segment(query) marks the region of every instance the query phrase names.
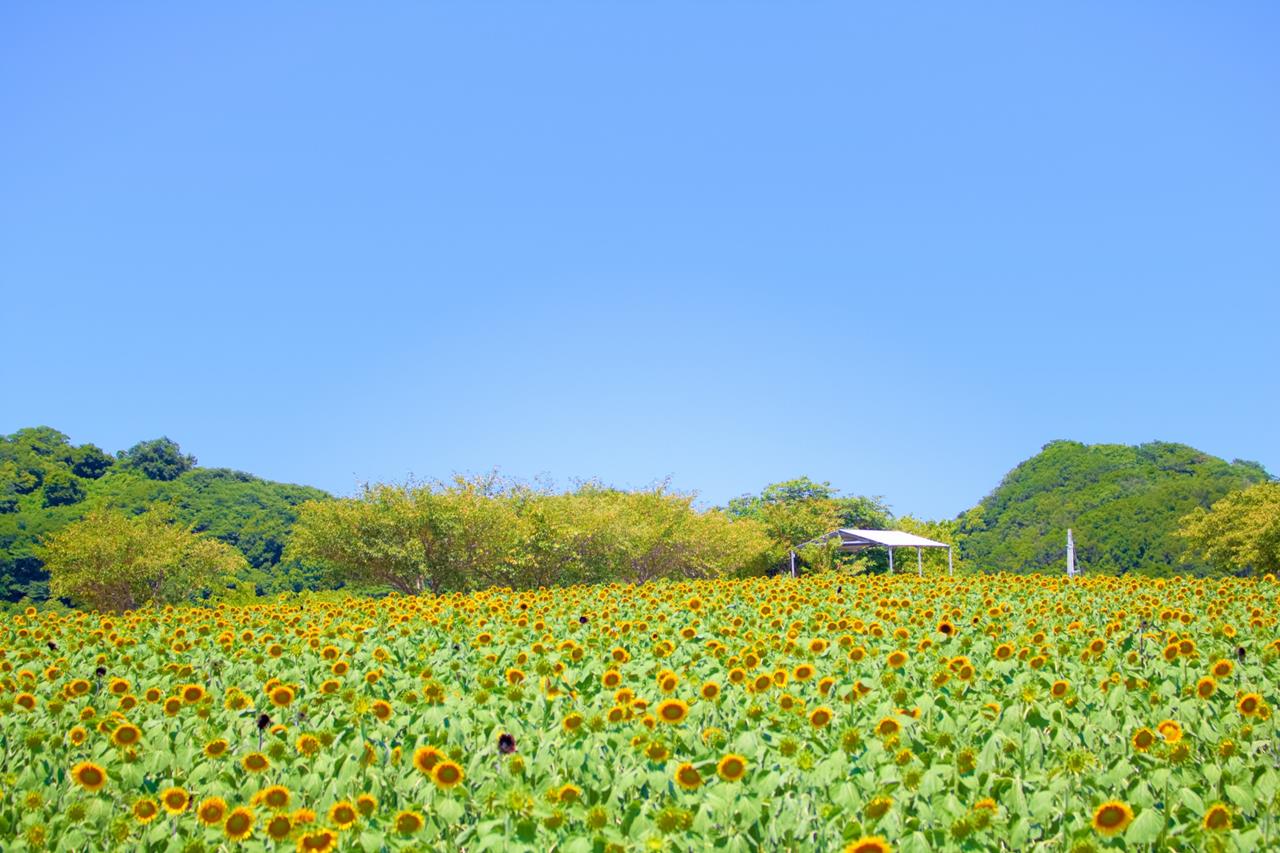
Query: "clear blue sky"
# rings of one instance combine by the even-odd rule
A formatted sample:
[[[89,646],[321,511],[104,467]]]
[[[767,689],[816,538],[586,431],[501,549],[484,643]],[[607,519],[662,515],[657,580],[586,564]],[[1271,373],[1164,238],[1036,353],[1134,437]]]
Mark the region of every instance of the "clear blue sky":
[[[1169,439],[1280,469],[1280,8],[1276,3],[479,3],[8,3],[0,13],[0,433],[42,422],[111,450],[166,433],[203,462],[350,494],[357,482],[488,470],[641,486],[663,477],[713,503],[800,473],[889,500],[896,512],[949,517],[978,501],[1008,469],[1053,438],[1123,442]]]

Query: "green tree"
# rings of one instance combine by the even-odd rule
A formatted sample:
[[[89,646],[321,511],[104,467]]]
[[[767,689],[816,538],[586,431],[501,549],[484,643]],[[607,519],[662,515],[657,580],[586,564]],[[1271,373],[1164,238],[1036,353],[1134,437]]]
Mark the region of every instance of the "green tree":
[[[1217,501],[1208,509],[1198,508],[1183,518],[1178,533],[1189,545],[1189,558],[1198,558],[1224,573],[1240,575],[1269,572],[1280,573],[1280,483],[1269,481],[1230,493]]]
[[[43,486],[43,507],[50,507],[71,505],[82,501],[85,497],[86,492],[79,478],[74,475],[63,470],[55,470],[45,478]]]
[[[788,556],[791,548],[808,542],[838,528],[885,529],[893,525],[893,517],[881,497],[842,495],[827,482],[816,482],[806,476],[769,485],[758,495],[744,495],[729,502],[726,512],[730,517],[755,520],[762,525],[778,554],[779,563]],[[860,559],[868,567],[880,569],[887,567],[887,557],[873,552],[856,558],[827,546],[808,545],[798,552],[801,562],[816,568],[834,567]]]
[[[150,480],[172,481],[195,466],[197,460],[194,456],[182,454],[179,444],[166,437],[162,437],[154,440],[140,442],[121,454],[123,467],[138,471]]]
[[[72,473],[79,477],[87,479],[96,479],[102,476],[114,463],[114,459],[108,454],[93,444],[86,444],[76,447],[71,453],[70,460]]]
[[[503,580],[505,570],[514,554],[513,527],[504,524],[498,506],[481,503],[488,499],[486,482],[460,480],[451,486],[436,484],[406,487],[386,485],[368,486],[357,499],[302,503],[287,553],[290,558],[319,563],[328,569],[333,579],[347,584],[386,586],[405,594],[472,588]]]
[[[1064,572],[1066,530],[1074,530],[1078,566],[1088,572],[1115,574],[1133,571],[1153,575],[1211,570],[1203,560],[1183,558],[1188,543],[1176,534],[1181,518],[1197,507],[1207,507],[1230,492],[1268,478],[1256,463],[1230,463],[1182,444],[1155,442],[1134,446],[1057,441],[1046,444],[1040,453],[1015,467],[977,508],[962,515],[958,541],[968,565],[979,570]]]
[[[381,585],[406,593],[464,590],[490,586],[533,587],[597,581],[645,581],[661,577],[708,577],[764,570],[772,546],[758,522],[733,519],[721,511],[697,512],[691,496],[672,493],[663,488],[630,493],[590,483],[568,493],[554,494],[505,483],[494,477],[410,486],[373,485],[355,499],[303,504],[286,557],[325,565],[335,580],[356,585]]]
[[[202,591],[216,588],[245,568],[244,558],[228,545],[167,522],[153,513],[131,516],[115,511],[97,511],[47,537],[37,551],[49,574],[50,594],[96,610],[125,611],[150,603],[165,604],[187,601]]]

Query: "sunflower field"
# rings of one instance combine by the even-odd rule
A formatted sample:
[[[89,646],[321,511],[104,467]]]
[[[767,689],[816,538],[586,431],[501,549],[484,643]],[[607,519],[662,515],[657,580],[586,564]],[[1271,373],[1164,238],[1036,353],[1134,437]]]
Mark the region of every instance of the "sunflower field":
[[[683,850],[1176,849],[1280,849],[1280,740],[1272,710],[1280,680],[1280,588],[1273,579],[1057,578],[999,574],[956,578],[817,575],[803,578],[672,582],[373,599],[286,599],[240,607],[150,609],[114,614],[27,611],[0,622],[0,846],[5,850]]]

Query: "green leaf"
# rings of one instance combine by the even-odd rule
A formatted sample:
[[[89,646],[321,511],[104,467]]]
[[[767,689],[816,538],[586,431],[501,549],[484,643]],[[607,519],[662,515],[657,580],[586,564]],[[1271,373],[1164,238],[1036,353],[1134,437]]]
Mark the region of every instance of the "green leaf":
[[[1164,816],[1157,809],[1147,809],[1137,815],[1126,831],[1124,838],[1127,844],[1151,844],[1158,840],[1164,831],[1166,823]]]
[[[1183,805],[1187,807],[1193,814],[1198,816],[1203,814],[1205,807],[1202,799],[1190,788],[1182,788],[1179,793],[1179,797]]]

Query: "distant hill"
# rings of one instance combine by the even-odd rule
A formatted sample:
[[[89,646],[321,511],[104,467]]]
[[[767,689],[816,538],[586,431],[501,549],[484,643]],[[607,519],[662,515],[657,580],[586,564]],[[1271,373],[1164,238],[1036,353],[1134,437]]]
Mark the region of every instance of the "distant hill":
[[[960,520],[961,550],[969,565],[983,569],[1031,571],[1065,567],[1065,537],[1068,526],[1074,530],[1078,562],[1087,571],[1111,573],[1137,572],[1156,575],[1177,572],[1209,572],[1207,565],[1181,563],[1185,548],[1175,534],[1180,518],[1197,506],[1206,507],[1229,492],[1270,478],[1259,463],[1236,460],[1230,463],[1182,444],[1155,442],[1134,446],[1055,441],[1007,474],[996,489]]]
[[[66,435],[50,427],[35,427],[0,437],[0,600],[16,601],[25,595],[38,600],[47,597],[47,577],[32,550],[41,537],[82,517],[89,508],[108,506],[136,513],[154,509],[230,544],[242,552],[252,569],[242,580],[253,582],[262,593],[314,587],[317,577],[302,566],[281,565],[281,556],[300,502],[331,497],[316,488],[267,481],[239,471],[196,467],[196,458],[183,454],[177,444],[165,438],[142,442],[113,456],[90,444],[73,446]]]

